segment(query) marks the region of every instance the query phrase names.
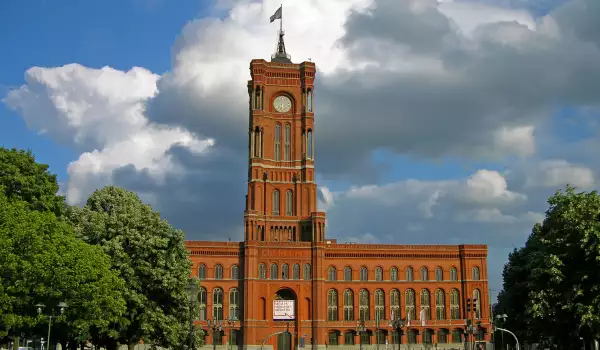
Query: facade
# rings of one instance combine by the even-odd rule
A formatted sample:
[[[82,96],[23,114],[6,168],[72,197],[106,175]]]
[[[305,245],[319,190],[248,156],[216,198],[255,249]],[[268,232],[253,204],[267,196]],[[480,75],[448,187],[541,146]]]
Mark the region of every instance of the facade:
[[[207,332],[206,346],[226,346],[247,349],[273,346],[279,350],[303,347],[343,349],[405,347],[463,348],[465,342],[488,342],[490,335],[490,313],[487,274],[487,245],[380,245],[341,243],[326,238],[324,213],[317,210],[317,186],[315,182],[315,113],[313,104],[316,67],[313,62],[292,63],[285,50],[281,31],[277,50],[269,62],[256,58],[250,62],[251,78],[248,82],[249,106],[248,186],[244,216],[244,242],[187,241],[187,246],[193,265],[192,275],[201,280],[200,309],[196,325]]]

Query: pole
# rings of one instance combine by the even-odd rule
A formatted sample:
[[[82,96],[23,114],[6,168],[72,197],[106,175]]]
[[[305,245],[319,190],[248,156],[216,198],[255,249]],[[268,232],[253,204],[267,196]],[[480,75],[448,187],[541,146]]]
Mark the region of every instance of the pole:
[[[189,327],[190,325],[189,333],[190,337],[189,344],[189,348],[190,350],[194,350],[193,345],[194,331],[192,306],[190,302],[190,322]]]
[[[380,314],[376,313],[376,349],[379,350],[379,315]]]
[[[283,33],[282,26],[283,11],[282,10],[282,3],[280,6],[281,10],[280,23],[280,34]]]
[[[52,317],[54,316],[49,316],[48,334],[47,338],[48,350],[51,350],[51,345],[50,341],[51,329]]]
[[[519,350],[520,348],[518,340],[515,334],[512,332],[508,330],[498,327],[495,328],[497,329],[504,332],[511,334],[514,338],[516,342],[516,350]]]

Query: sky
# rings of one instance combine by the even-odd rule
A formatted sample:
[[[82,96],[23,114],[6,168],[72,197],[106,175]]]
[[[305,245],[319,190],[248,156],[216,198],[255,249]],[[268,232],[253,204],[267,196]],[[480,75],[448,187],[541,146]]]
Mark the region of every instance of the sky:
[[[600,2],[596,0],[184,0],[108,0],[98,1],[54,0],[9,0],[0,2],[0,48],[3,53],[0,68],[0,147],[29,149],[59,177],[61,192],[72,205],[82,205],[94,190],[110,184],[132,190],[191,239],[242,239],[247,158],[247,83],[251,58],[268,58],[275,48],[278,25],[267,20],[282,2],[287,49],[295,63],[311,59],[318,68],[315,92],[315,156],[320,208],[328,212],[327,236],[343,242],[397,244],[488,244],[489,281],[493,296],[500,290],[502,268],[510,251],[523,245],[534,224],[543,220],[548,197],[569,183],[584,191],[597,190],[600,100]]]

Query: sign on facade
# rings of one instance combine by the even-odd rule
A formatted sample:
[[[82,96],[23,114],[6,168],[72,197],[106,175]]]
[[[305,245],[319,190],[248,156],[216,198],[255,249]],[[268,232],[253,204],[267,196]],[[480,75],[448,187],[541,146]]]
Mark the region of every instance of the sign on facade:
[[[273,300],[273,320],[295,320],[295,305],[294,300]]]

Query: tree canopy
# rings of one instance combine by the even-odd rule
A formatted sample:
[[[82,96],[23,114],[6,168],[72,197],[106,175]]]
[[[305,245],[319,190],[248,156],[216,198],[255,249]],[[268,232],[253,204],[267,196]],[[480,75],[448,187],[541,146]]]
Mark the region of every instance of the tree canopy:
[[[548,200],[549,208],[543,223],[535,225],[524,247],[511,253],[503,272],[503,290],[499,296],[498,312],[506,313],[509,317],[508,322],[520,338],[531,343],[539,343],[566,349],[574,347],[579,349],[583,341],[590,341],[600,336],[600,267],[600,197],[597,192],[576,192],[574,187],[568,187],[563,191],[559,191]]]

